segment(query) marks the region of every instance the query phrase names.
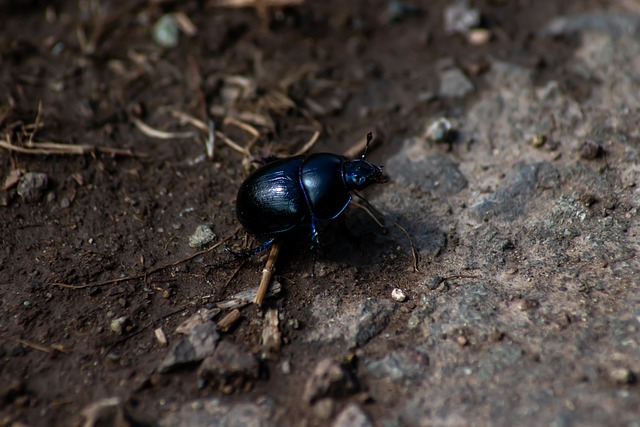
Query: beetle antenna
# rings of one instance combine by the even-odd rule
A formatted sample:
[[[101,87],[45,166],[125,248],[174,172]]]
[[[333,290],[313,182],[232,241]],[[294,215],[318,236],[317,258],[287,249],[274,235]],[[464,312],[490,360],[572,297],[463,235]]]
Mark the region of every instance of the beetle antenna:
[[[372,132],[368,132],[366,140],[367,139],[364,151],[360,159],[364,161],[370,144],[373,139],[373,137]]]

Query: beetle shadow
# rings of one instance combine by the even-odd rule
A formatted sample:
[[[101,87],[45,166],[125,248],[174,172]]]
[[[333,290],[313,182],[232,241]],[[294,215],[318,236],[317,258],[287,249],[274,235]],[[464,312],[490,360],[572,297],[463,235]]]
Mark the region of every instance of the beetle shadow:
[[[361,209],[350,208],[335,221],[321,224],[319,232],[321,241],[321,247],[318,252],[318,260],[342,263],[355,267],[366,269],[373,265],[385,265],[390,264],[402,269],[412,267],[413,263],[411,243],[408,238],[399,227],[392,223],[391,219],[404,227],[409,235],[413,240],[415,248],[418,254],[418,265],[426,265],[446,250],[447,242],[447,235],[435,223],[427,222],[416,222],[404,215],[395,215],[384,219],[385,228],[381,228],[368,214]]]

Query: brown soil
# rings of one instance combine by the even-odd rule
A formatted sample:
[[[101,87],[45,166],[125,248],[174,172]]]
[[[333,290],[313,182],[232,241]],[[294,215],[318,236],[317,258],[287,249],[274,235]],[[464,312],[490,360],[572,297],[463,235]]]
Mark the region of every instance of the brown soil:
[[[197,252],[186,243],[198,224],[211,223],[218,239],[231,238],[228,244],[239,248],[245,238],[234,215],[236,189],[247,174],[242,155],[217,140],[213,160],[204,158],[206,133],[183,123],[170,112],[175,109],[205,121],[207,111],[218,129],[244,147],[252,136],[223,120],[227,116],[250,112],[268,120],[267,126],[253,125],[261,134],[251,150],[255,157],[295,153],[318,129],[322,135],[312,151],[346,152],[373,129],[382,143],[370,155],[378,165],[398,149],[404,136],[420,133],[427,117],[463,109],[468,99],[420,101],[415,94],[437,90],[436,67],[443,58],[453,58],[481,92],[486,58],[498,58],[536,68],[539,80],[556,79],[579,95],[589,92],[586,83],[565,76],[565,62],[574,46],[573,39],[541,38],[536,31],[554,16],[593,7],[598,1],[478,1],[484,25],[493,30],[494,40],[482,46],[471,46],[460,36],[445,35],[441,19],[446,1],[422,1],[419,12],[391,21],[386,1],[309,1],[301,6],[269,11],[269,18],[261,17],[254,8],[220,9],[199,1],[95,2],[22,0],[1,2],[0,57],[0,138],[24,148],[32,141],[98,146],[85,154],[27,154],[0,148],[0,180],[5,181],[13,171],[46,173],[49,183],[41,198],[29,204],[17,194],[15,185],[1,190],[0,225],[0,383],[14,387],[2,395],[0,426],[19,421],[32,425],[66,425],[91,401],[115,395],[126,397],[138,413],[158,418],[195,397],[219,395],[214,389],[197,389],[194,368],[160,376],[155,372],[167,349],[156,341],[153,331],[161,326],[171,340],[184,316],[257,284],[264,261],[257,256],[247,261],[227,285],[238,264],[216,270],[205,267],[228,258],[220,248],[175,266],[169,265]],[[355,294],[388,298],[389,283],[412,287],[411,255],[401,233],[382,233],[362,210],[350,208],[346,215],[347,226],[358,239],[344,240],[337,225],[323,228],[324,250],[312,257],[304,236],[286,247],[277,267],[285,291],[265,304],[312,328],[309,303],[318,295]],[[307,377],[281,374],[276,358],[265,362],[266,376],[248,391],[231,396],[240,401],[269,393],[293,420],[309,416],[309,407],[299,399]],[[151,26],[164,12],[184,12],[194,23],[198,33],[190,37],[181,32],[178,48],[160,49],[151,39]],[[283,327],[286,342],[279,357],[289,359],[294,366],[312,366],[335,350],[300,341],[300,330]],[[242,310],[242,320],[225,337],[259,351],[262,311],[250,305]],[[164,132],[196,131],[195,136],[162,140],[145,135],[134,123],[135,117]],[[118,337],[109,328],[112,318],[127,316],[133,328]],[[375,419],[394,409],[371,404],[366,411]],[[162,266],[169,266],[135,280],[104,284],[108,280],[139,275]],[[406,321],[406,312],[395,312],[387,331]],[[230,83],[236,76],[244,86]]]

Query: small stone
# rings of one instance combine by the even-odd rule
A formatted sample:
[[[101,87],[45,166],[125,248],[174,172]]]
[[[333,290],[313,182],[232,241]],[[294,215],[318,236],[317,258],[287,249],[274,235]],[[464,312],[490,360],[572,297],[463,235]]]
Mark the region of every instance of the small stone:
[[[453,135],[452,125],[450,121],[446,118],[438,118],[429,124],[425,132],[425,138],[429,141],[436,143],[450,143]]]
[[[212,354],[215,349],[219,339],[219,334],[215,324],[209,321],[195,327],[191,330],[189,335],[178,342],[171,348],[159,368],[159,372],[165,373],[174,368],[190,363],[197,362]]]
[[[193,248],[201,248],[207,245],[215,240],[217,236],[213,231],[210,225],[204,224],[200,224],[196,229],[193,235],[189,236],[189,246]]]
[[[436,290],[445,280],[445,279],[439,276],[433,276],[428,282],[428,286],[429,290]]]
[[[587,140],[582,143],[580,154],[580,157],[586,160],[593,160],[601,157],[604,153],[602,146],[591,140]]]
[[[110,324],[110,330],[117,335],[122,335],[126,332],[129,332],[133,326],[131,320],[126,316],[122,316],[112,320]]]
[[[166,346],[167,344],[167,340],[166,335],[161,327],[154,330],[154,332],[155,336],[158,342],[161,346]]]
[[[20,179],[21,176],[24,171],[21,169],[15,169],[11,171],[10,171],[5,180],[1,189],[5,191],[10,189],[19,183]]]
[[[330,398],[324,398],[320,399],[314,404],[313,409],[315,416],[322,420],[327,421],[332,417],[335,410],[335,401]]]
[[[614,368],[609,371],[610,379],[619,384],[624,384],[629,385],[635,383],[637,379],[635,373],[629,369],[625,368]]]
[[[84,417],[83,427],[127,427],[131,425],[125,412],[121,398],[115,397],[111,398],[103,399],[87,405],[81,412],[82,417]]]
[[[487,44],[491,40],[492,34],[490,30],[483,28],[476,28],[470,30],[467,36],[468,40],[471,45],[478,46]]]
[[[447,34],[453,34],[455,33],[466,34],[473,28],[478,26],[481,21],[481,17],[479,9],[473,8],[469,0],[456,0],[444,10],[444,29]]]
[[[317,364],[312,375],[308,380],[306,384],[303,396],[304,400],[312,404],[318,400],[325,397],[342,397],[354,393],[358,388],[356,380],[352,373],[342,364],[331,358],[323,360]]]
[[[43,173],[28,172],[21,177],[17,187],[17,192],[26,203],[36,202],[42,199],[48,186],[48,176]]]
[[[392,291],[391,295],[394,300],[399,302],[403,302],[407,300],[407,296],[404,291],[398,288],[394,288]]]
[[[350,403],[340,412],[333,423],[333,427],[373,427],[373,423],[367,415],[358,405],[354,403]]]
[[[538,134],[531,137],[530,141],[531,145],[537,148],[544,146],[547,141],[547,139],[546,135],[542,134]]]
[[[153,39],[158,45],[164,48],[172,48],[177,46],[179,41],[179,28],[177,20],[173,14],[165,14],[157,21],[153,27],[152,33]]]
[[[539,302],[537,300],[531,299],[522,299],[517,302],[517,306],[519,310],[523,311],[527,311],[530,310],[539,306]]]
[[[458,336],[456,339],[456,342],[461,346],[465,346],[468,344],[468,340],[466,337],[462,336]]]
[[[257,379],[259,375],[259,365],[257,359],[251,354],[243,350],[239,345],[225,341],[221,341],[212,354],[205,359],[199,369],[198,373],[199,385],[203,385],[208,383],[214,386],[218,386],[221,390],[226,390],[232,392],[243,387],[246,383]]]

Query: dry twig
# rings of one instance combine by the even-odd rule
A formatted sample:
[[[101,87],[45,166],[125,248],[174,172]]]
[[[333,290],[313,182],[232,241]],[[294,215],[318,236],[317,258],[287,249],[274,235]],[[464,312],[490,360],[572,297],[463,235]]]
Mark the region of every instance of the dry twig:
[[[278,258],[282,243],[280,242],[275,242],[272,247],[267,261],[265,266],[263,270],[261,280],[255,298],[253,302],[259,306],[261,306],[263,302],[269,286],[272,277],[275,270],[275,264]]]
[[[219,242],[207,249],[195,253],[187,257],[169,264],[157,267],[146,271],[140,274],[134,276],[112,279],[93,284],[75,285],[70,285],[62,283],[52,283],[51,285],[69,289],[84,289],[94,287],[99,287],[139,279],[146,278],[150,275],[168,268],[174,267],[190,260],[196,257],[209,252],[221,245],[231,238],[231,236]]]
[[[12,337],[4,334],[0,333],[0,339],[17,343],[36,350],[47,353],[52,353],[56,348],[44,346],[39,344],[35,343],[19,338]]]
[[[217,324],[218,329],[224,332],[227,332],[240,318],[240,310],[237,308],[235,308],[221,319]]]

